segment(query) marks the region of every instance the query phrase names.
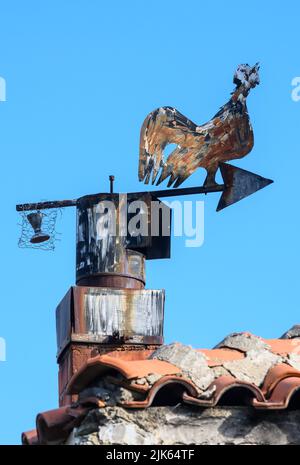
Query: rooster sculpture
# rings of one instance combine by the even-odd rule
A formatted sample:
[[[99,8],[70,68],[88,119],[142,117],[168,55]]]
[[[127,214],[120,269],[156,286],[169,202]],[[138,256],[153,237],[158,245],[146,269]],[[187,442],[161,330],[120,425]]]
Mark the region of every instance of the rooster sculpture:
[[[247,64],[240,64],[235,72],[233,81],[236,86],[229,100],[210,121],[202,125],[198,126],[183,115],[177,109],[170,107],[162,107],[155,110],[146,117],[141,130],[140,141],[139,166],[139,180],[145,183],[159,184],[169,177],[168,186],[178,187],[199,167],[206,168],[207,174],[204,184],[205,187],[212,187],[216,185],[215,176],[220,163],[244,157],[252,150],[254,143],[253,132],[247,109],[246,101],[250,90],[259,84],[259,64],[252,67]],[[169,144],[176,144],[176,147],[165,160],[164,151]]]

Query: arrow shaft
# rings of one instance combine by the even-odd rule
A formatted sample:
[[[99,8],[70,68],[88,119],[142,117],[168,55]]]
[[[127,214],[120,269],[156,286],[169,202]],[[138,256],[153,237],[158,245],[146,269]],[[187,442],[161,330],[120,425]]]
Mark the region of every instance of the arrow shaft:
[[[171,189],[161,190],[157,190],[149,193],[157,197],[169,197],[187,195],[202,194],[206,194],[216,192],[223,192],[225,188],[224,184],[220,185],[219,185],[208,187],[200,186],[202,187],[181,188]]]
[[[156,197],[170,197],[186,195],[201,194],[224,191],[224,185],[218,185],[211,187],[193,187],[189,188],[158,190],[149,193]],[[75,199],[73,200],[51,201],[35,203],[29,203],[16,205],[16,211],[26,211],[47,209],[58,208],[73,207],[77,205],[77,200]],[[139,195],[145,194],[145,192],[139,192],[135,195]]]
[[[64,200],[60,201],[51,201],[35,203],[29,203],[16,205],[16,210],[19,211],[42,210],[43,209],[62,208],[66,207],[75,206],[77,205],[77,200]]]
[[[273,181],[226,163],[221,163],[220,166],[222,176],[224,183],[219,185],[184,188],[179,188],[139,192],[131,193],[131,195],[138,196],[145,194],[150,194],[154,197],[158,198],[200,194],[206,194],[216,192],[223,192],[216,211],[218,211],[231,205],[272,183]],[[74,200],[50,201],[45,202],[21,204],[16,206],[16,211],[23,211],[38,210],[56,208],[72,207],[77,205],[78,201],[77,199]],[[115,197],[119,194],[110,193]]]

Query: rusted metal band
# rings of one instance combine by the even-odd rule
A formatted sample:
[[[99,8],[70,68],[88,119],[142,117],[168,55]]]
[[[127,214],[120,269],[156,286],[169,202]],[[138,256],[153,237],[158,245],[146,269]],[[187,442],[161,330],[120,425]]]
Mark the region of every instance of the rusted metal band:
[[[103,273],[96,273],[77,278],[76,283],[78,286],[99,287],[105,287],[131,289],[143,289],[145,286],[145,281],[138,277],[131,275],[118,273],[101,272]]]

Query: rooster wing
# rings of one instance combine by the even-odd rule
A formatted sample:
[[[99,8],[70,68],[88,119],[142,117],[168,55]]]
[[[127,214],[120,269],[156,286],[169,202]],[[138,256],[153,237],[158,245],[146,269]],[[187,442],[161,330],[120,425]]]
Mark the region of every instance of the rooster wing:
[[[160,171],[160,176],[158,180],[157,185],[170,176],[168,186],[170,186],[175,182],[174,187],[178,187],[189,175],[196,170],[199,165],[199,160],[202,156],[199,150],[199,140],[205,137],[198,126],[174,108],[170,107],[161,107],[149,114],[146,118],[141,129],[140,142],[139,165],[139,180],[148,184],[152,177],[152,184],[154,184]],[[176,144],[177,146],[170,154],[165,161],[163,153],[168,144]]]

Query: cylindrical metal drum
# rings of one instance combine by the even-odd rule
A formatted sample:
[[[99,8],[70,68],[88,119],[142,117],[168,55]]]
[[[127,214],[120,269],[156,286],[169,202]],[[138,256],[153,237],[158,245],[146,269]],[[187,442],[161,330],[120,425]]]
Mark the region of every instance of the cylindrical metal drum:
[[[76,257],[76,285],[86,286],[120,288],[143,289],[145,285],[145,256],[139,251],[128,249],[127,226],[127,196],[120,194],[100,194],[82,197],[77,203],[77,234]]]

